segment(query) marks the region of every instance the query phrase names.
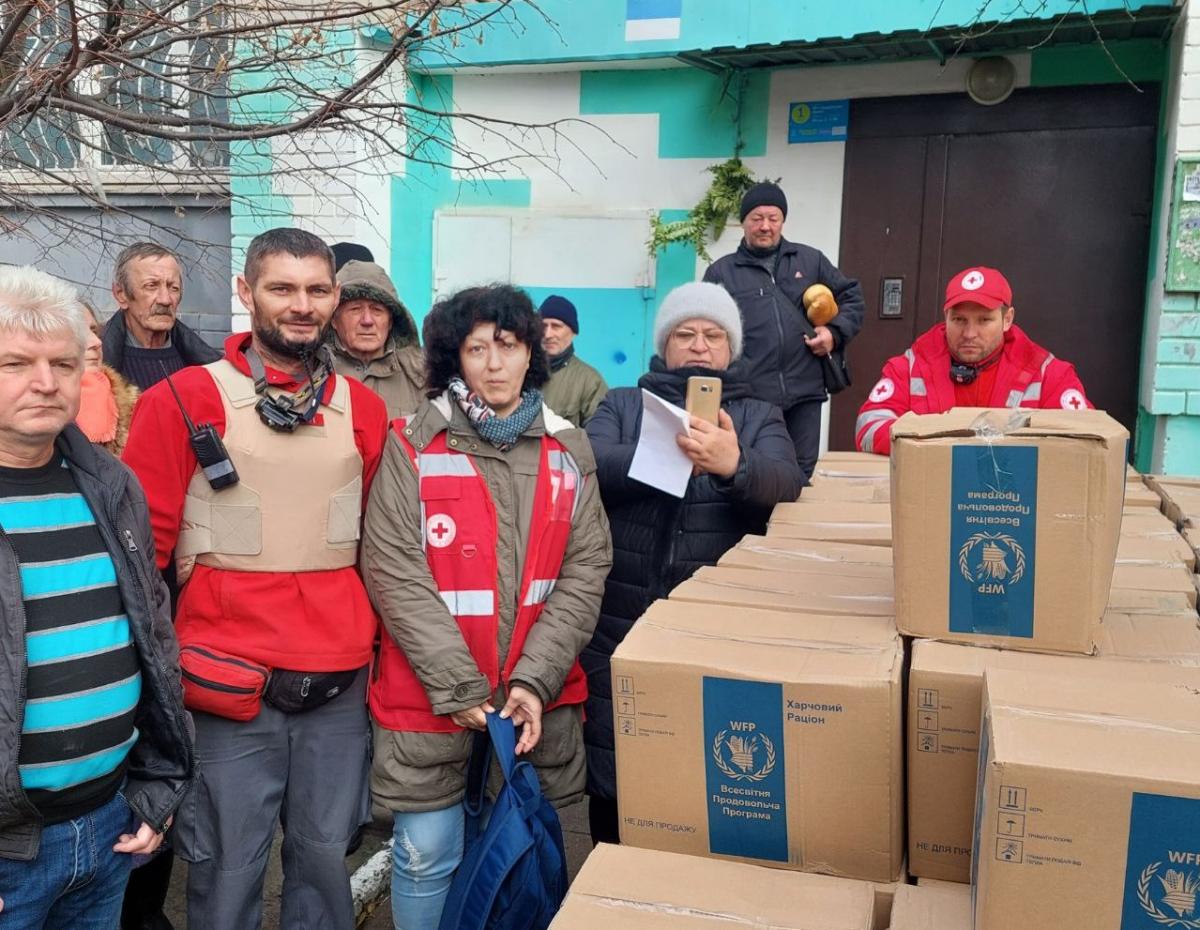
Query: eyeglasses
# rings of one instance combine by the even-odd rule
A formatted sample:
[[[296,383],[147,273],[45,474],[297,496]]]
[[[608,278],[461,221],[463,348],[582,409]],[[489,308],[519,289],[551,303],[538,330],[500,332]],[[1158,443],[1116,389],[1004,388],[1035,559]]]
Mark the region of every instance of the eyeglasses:
[[[706,347],[713,348],[718,348],[725,345],[728,340],[728,335],[725,330],[718,328],[703,330],[695,330],[687,328],[681,328],[673,331],[670,338],[675,345],[681,348],[691,347],[698,335]]]

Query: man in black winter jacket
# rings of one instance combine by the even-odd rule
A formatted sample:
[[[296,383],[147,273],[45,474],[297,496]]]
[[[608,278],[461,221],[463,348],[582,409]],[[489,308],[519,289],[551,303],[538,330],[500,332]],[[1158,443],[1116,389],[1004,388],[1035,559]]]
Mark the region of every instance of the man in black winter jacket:
[[[183,280],[179,259],[171,250],[152,242],[138,242],[124,249],[117,258],[111,290],[119,308],[108,321],[102,339],[103,361],[143,391],[187,366],[209,364],[223,357],[221,352],[205,343],[200,336],[178,319],[178,309],[182,298]]]
[[[819,454],[821,406],[826,398],[822,357],[846,346],[863,325],[864,303],[859,282],[842,274],[820,250],[783,239],[783,226],[787,213],[787,200],[781,188],[767,181],[752,187],[742,199],[740,214],[744,237],[736,252],[715,261],[705,272],[704,281],[720,284],[734,297],[741,311],[745,333],[744,364],[748,372],[753,396],[781,407],[806,482]],[[814,326],[816,335],[810,338],[803,324],[805,291],[815,284],[824,284],[832,293],[839,312],[827,325]]]
[[[116,927],[134,854],[153,854],[191,782],[194,768],[190,718],[183,707],[177,652],[166,589],[156,570],[146,497],[130,471],[102,448],[91,444],[73,422],[79,407],[87,324],[75,290],[63,282],[29,267],[0,269],[0,779],[0,893],[3,927]]]
[[[738,358],[742,349],[742,328],[736,304],[721,286],[697,282],[675,289],[664,300],[654,324],[656,354],[637,388],[612,388],[586,427],[597,460],[597,475],[612,534],[613,558],[595,634],[580,658],[588,677],[589,692],[584,735],[587,753],[591,833],[595,842],[619,842],[609,658],[647,606],[689,577],[699,567],[712,564],[746,534],[762,534],[775,503],[797,499],[803,479],[779,408],[753,397]],[[690,436],[677,439],[695,467],[682,500],[628,477],[641,429],[643,388],[678,406],[684,406],[687,381],[691,374],[722,379],[722,404],[717,427],[693,416]]]

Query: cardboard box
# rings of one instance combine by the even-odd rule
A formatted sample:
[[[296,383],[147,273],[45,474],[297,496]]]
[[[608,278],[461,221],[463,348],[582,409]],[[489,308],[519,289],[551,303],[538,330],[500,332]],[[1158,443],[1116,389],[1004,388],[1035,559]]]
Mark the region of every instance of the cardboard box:
[[[1197,594],[1191,570],[1183,563],[1168,567],[1156,566],[1118,564],[1113,573],[1112,591],[1135,590],[1181,595],[1194,608],[1196,603]]]
[[[1108,678],[1068,678],[989,669],[985,676],[984,747],[980,768],[973,876],[975,887],[975,927],[1044,930],[1070,928],[1115,928],[1188,927],[1195,924],[1200,865],[1200,671],[1190,670],[1190,681],[1148,682],[1129,680],[1115,663],[1098,663],[1115,669]]]
[[[831,564],[848,563],[886,567],[890,571],[893,564],[893,552],[887,547],[868,545],[845,544],[790,538],[747,535],[734,548],[773,553],[782,553],[799,560],[809,561],[821,566]]]
[[[941,883],[934,885],[908,885],[898,889],[894,900],[890,924],[891,930],[972,930],[972,901],[970,889],[967,885]]]
[[[885,563],[873,563],[828,559],[820,560],[812,558],[812,554],[776,549],[769,546],[748,546],[740,544],[725,553],[718,561],[718,567],[752,569],[776,572],[799,572],[811,575],[822,575],[870,579],[888,583],[888,592],[894,590],[893,569],[890,563],[890,551],[881,547],[862,546],[853,548],[889,553],[889,560]],[[775,542],[774,538],[767,538],[767,542]],[[814,543],[818,546],[831,544]]]
[[[1137,512],[1123,515],[1121,530],[1122,536],[1139,537],[1159,537],[1172,538],[1179,535],[1176,525],[1162,513],[1148,508],[1139,508]]]
[[[1097,657],[1159,662],[1180,665],[1200,667],[1200,618],[1194,610],[1166,614],[1136,614],[1112,612],[1106,613],[1098,634]]]
[[[827,451],[820,456],[814,470],[814,474],[831,465],[836,465],[840,468],[847,465],[857,466],[864,472],[876,471],[886,474],[889,470],[888,457],[875,454],[843,450],[841,451]]]
[[[744,608],[732,623],[729,609],[663,600],[651,605],[612,657],[617,779],[622,843],[688,854],[734,858],[759,864],[885,882],[898,879],[903,860],[902,644],[889,618],[846,619]]]
[[[909,872],[916,877],[967,883],[969,876],[984,671],[993,668],[1085,679],[1110,675],[1108,664],[1117,663],[1126,677],[1147,681],[1176,675],[1177,667],[1186,676],[1197,674],[1190,669],[1200,668],[1200,634],[1194,617],[1106,615],[1101,641],[1104,658],[1051,656],[920,640],[913,645],[908,687],[908,762]]]
[[[900,888],[908,886],[910,881],[906,866],[902,864],[899,878],[891,882],[872,882],[875,894],[873,927],[877,930],[889,930],[895,897]]]
[[[1147,507],[1153,509],[1158,509],[1162,507],[1162,499],[1155,491],[1145,485],[1139,478],[1136,483],[1127,483],[1124,501],[1125,507]]]
[[[718,604],[733,608],[752,607],[817,614],[893,618],[894,612],[893,581],[889,578],[868,579],[825,572],[779,572],[742,568],[706,567],[700,569],[670,592],[669,600]]]
[[[805,502],[802,495],[801,502],[783,503],[776,506],[768,525],[767,535],[842,543],[891,546],[892,538],[890,505],[882,503],[821,501]]]
[[[869,883],[825,876],[781,871],[624,846],[601,844],[590,853],[551,926],[553,930],[727,930],[731,927],[756,926],[782,930],[872,930],[874,891]]]
[[[1133,537],[1122,535],[1118,543],[1116,566],[1129,565],[1158,566],[1184,565],[1189,571],[1195,570],[1195,551],[1181,535],[1173,535],[1169,537]]]
[[[1156,591],[1121,588],[1113,588],[1110,593],[1107,611],[1130,613],[1150,613],[1159,614],[1195,610],[1195,598],[1184,592],[1172,591]]]
[[[898,627],[908,635],[1036,651],[1090,653],[1094,647],[1094,631],[1105,609],[1120,529],[1128,431],[1113,419],[1098,411],[1010,411],[959,408],[937,415],[904,414],[892,427],[892,497]]]
[[[805,487],[798,501],[803,503],[822,502],[845,502],[888,503],[890,499],[890,486],[885,478],[881,481],[872,481],[868,483],[828,480]],[[1160,501],[1155,494],[1155,503]]]

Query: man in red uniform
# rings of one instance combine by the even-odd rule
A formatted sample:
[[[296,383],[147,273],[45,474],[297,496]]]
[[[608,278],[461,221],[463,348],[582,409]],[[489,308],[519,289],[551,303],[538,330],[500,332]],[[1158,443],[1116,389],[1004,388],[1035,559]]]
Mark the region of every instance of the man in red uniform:
[[[890,427],[904,412],[937,413],[961,406],[1083,409],[1091,407],[1073,365],[1056,358],[1052,353],[1033,342],[1014,322],[1011,287],[999,270],[974,266],[954,275],[947,287],[943,321],[925,333],[902,355],[890,358],[861,409],[856,422],[856,445],[860,451],[890,455]]]
[[[386,439],[387,415],[383,402],[360,382],[335,375],[321,342],[339,299],[332,253],[320,239],[299,229],[273,229],[252,240],[236,288],[251,316],[252,331],[228,337],[223,360],[185,369],[145,392],[135,412],[125,457],[146,489],[160,570],[174,560],[182,586],[176,616],[187,703],[195,715],[197,756],[203,775],[181,809],[176,835],[181,856],[189,862],[188,925],[193,930],[236,930],[261,926],[263,880],[274,833],[281,818],[285,824],[282,854],[284,874],[281,926],[353,930],[354,913],[343,853],[361,815],[370,736],[364,694],[377,621],[356,568],[361,512]],[[223,446],[204,430],[207,423],[223,440]]]

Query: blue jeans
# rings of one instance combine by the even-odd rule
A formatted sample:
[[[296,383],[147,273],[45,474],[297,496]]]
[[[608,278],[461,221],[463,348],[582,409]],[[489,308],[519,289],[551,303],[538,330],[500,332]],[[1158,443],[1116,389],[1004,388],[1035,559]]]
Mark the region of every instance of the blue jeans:
[[[0,897],[3,901],[0,924],[5,930],[113,930],[118,926],[124,892],[130,871],[132,856],[111,850],[121,834],[133,832],[135,817],[122,796],[118,794],[106,804],[79,818],[43,828],[39,854],[31,861],[0,860]]]
[[[416,813],[394,813],[392,904],[393,920],[396,930],[436,930],[455,873],[462,861],[464,853],[464,811],[461,803],[442,810]]]

